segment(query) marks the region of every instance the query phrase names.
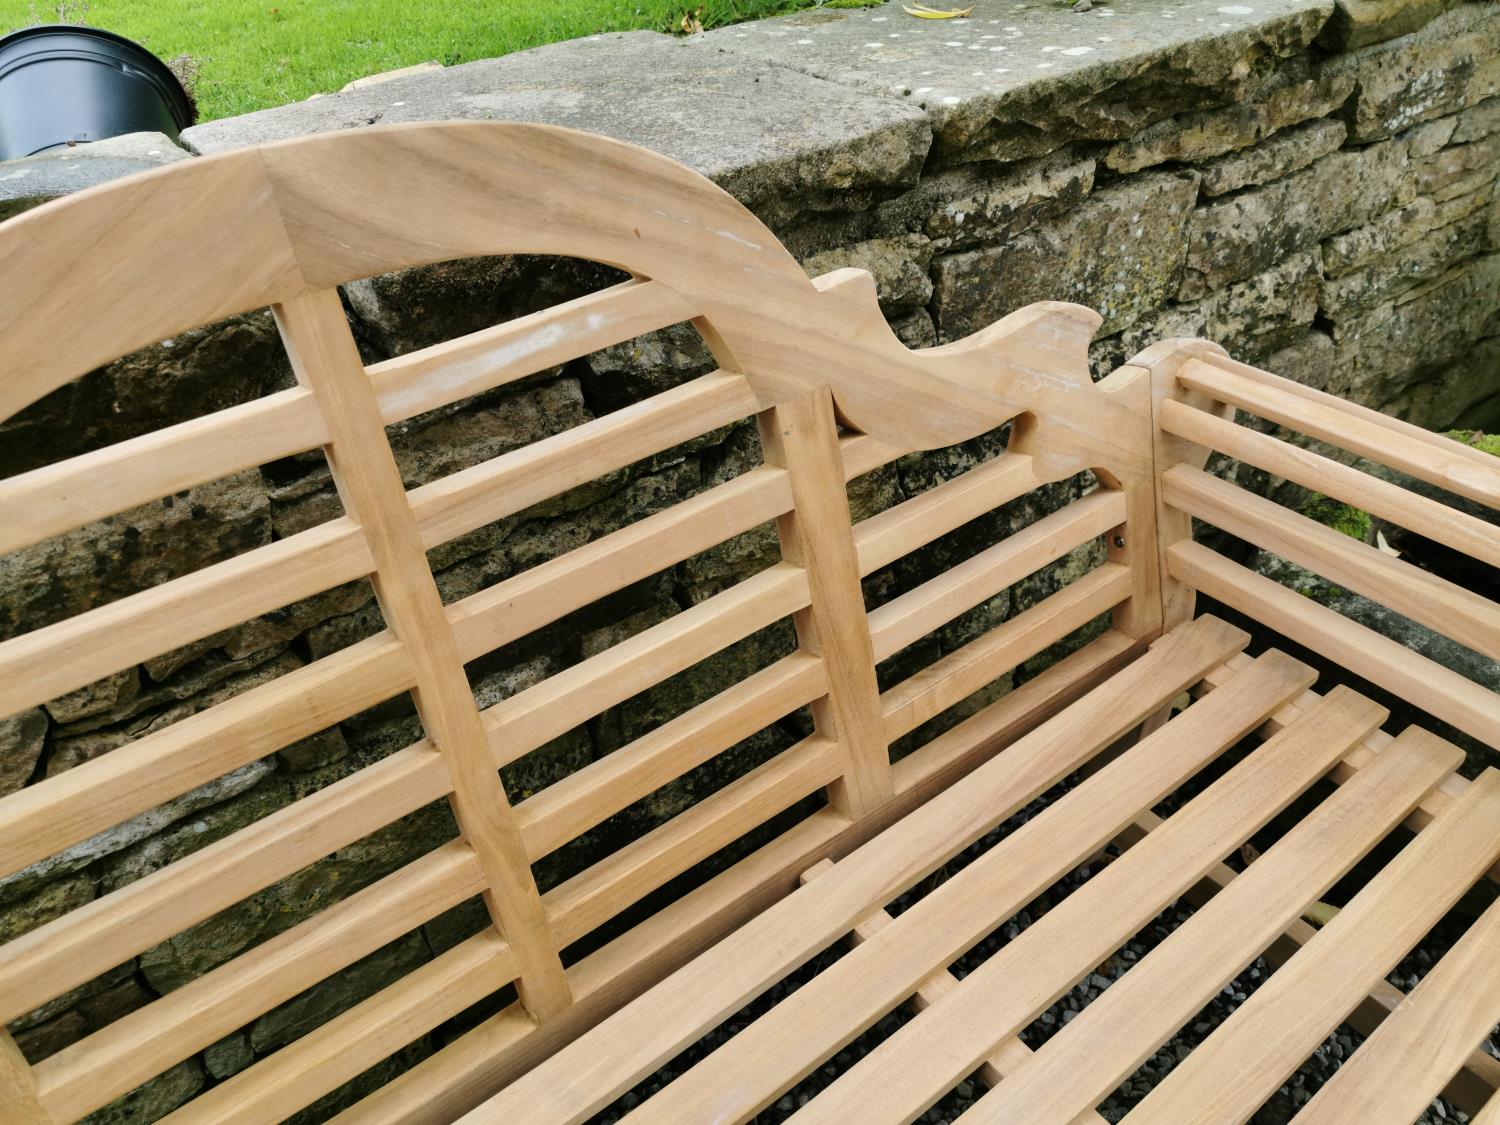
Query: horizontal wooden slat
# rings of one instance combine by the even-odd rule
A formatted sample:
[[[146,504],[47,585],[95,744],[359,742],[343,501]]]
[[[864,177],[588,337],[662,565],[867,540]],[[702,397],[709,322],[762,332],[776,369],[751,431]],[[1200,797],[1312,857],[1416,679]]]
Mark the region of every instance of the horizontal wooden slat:
[[[1500,467],[1492,457],[1447,439],[1293,382],[1217,358],[1212,363],[1191,359],[1178,370],[1177,379],[1184,385],[1259,416],[1344,449],[1490,507],[1500,507]]]
[[[1038,919],[969,974],[954,991],[881,1043],[795,1115],[799,1125],[831,1121],[891,1122],[911,1120],[932,1105],[1005,1038],[1014,1035],[1229,852],[1307,790],[1349,746],[1378,725],[1386,712],[1351,692],[1336,688],[1316,711],[1261,746],[1187,804],[1168,821]],[[1257,724],[1253,718],[1237,723],[1238,737],[1226,725],[1209,727],[1216,746],[1231,745]],[[1026,868],[1047,852],[1041,847],[1013,866]],[[1158,732],[1156,738],[1192,715],[1193,707]],[[1112,765],[1128,766],[1135,750]],[[1263,699],[1262,717],[1277,704]],[[1039,822],[1055,819],[1055,810],[1043,814]]]
[[[714,429],[742,419],[764,406],[743,376],[718,371],[563,432],[411,490],[407,495],[416,513],[423,544],[429,549]]]
[[[854,530],[861,575],[866,576],[939,537],[1041,485],[1029,455],[1006,453],[855,525]]]
[[[296,387],[0,481],[0,556],[159,498],[321,445],[326,437],[326,426],[310,392]]]
[[[586,660],[486,709],[482,714],[498,767],[506,765],[604,710],[670,677],[742,638],[785,617],[808,604],[808,583],[802,569],[782,562]]]
[[[1407,1123],[1416,1119],[1493,1028],[1500,1015],[1500,904],[1493,903],[1391,1014],[1322,1087],[1298,1115],[1299,1125],[1373,1125],[1378,1122]]]
[[[442,912],[485,889],[483,873],[470,845],[460,839],[431,852],[278,935],[42,1061],[35,1069],[42,1104],[59,1118],[72,1120],[102,1105]]]
[[[369,366],[383,421],[390,424],[494,388],[567,361],[697,316],[697,310],[691,303],[660,282],[632,280],[534,313]]]
[[[516,817],[531,858],[539,858],[686,772],[827,691],[827,676],[820,658],[795,652],[615,751],[551,785],[516,806]]]
[[[887,741],[896,740],[1100,615],[1131,595],[1131,577],[1127,566],[1107,562],[1017,615],[931,664],[884,693],[881,698]]]
[[[517,972],[513,953],[494,929],[488,927],[285,1047],[214,1087],[163,1119],[165,1125],[256,1125],[290,1116],[513,980]]]
[[[1015,582],[1086,543],[1125,520],[1125,500],[1121,492],[1100,489],[1039,520],[949,570],[869,613],[869,620],[876,660],[883,660]]]
[[[1176,1123],[1199,1116],[1215,1120],[1243,1120],[1284,1082],[1316,1046],[1500,855],[1500,771],[1490,769],[1378,873],[1317,935],[1265,982],[1126,1116],[1131,1125]]]
[[[1013,1037],[999,1046],[993,1055],[982,1063],[977,1072],[986,1086],[995,1087],[1034,1053],[1019,1037]],[[958,986],[958,979],[944,967],[919,984],[909,1003],[914,1011],[921,1012]],[[852,931],[851,940],[856,943],[864,942],[879,933],[893,921],[889,913],[881,909],[857,923]],[[804,879],[827,873],[835,868],[832,860],[824,860],[808,872]],[[1096,1112],[1091,1111],[1083,1115],[1079,1125],[1103,1125],[1105,1119]]]
[[[1090,697],[1089,707],[1072,707],[1047,721],[968,775],[965,784],[947,788],[907,815],[899,832],[885,832],[852,853],[835,885],[806,888],[763,910],[726,937],[713,958],[693,961],[603,1024],[623,1048],[606,1056],[583,1044],[566,1047],[487,1104],[475,1121],[538,1120],[579,1122],[815,952],[839,937],[857,920],[982,835],[990,827],[1117,738],[1247,642],[1246,634],[1211,619],[1198,619],[1113,676]]]
[[[682,872],[832,780],[841,773],[842,763],[839,744],[814,734],[657,828],[542,896],[549,922],[560,946],[567,946]]]
[[[1492,525],[1458,510],[1305,449],[1176,401],[1168,400],[1162,406],[1160,426],[1168,432],[1354,506],[1494,566],[1500,567],[1500,537]]]
[[[440,756],[425,741],[374,764],[139,879],[0,946],[0,1022],[11,1020],[349,843],[444,795],[449,789],[448,773]]]
[[[1398,643],[1233,562],[1198,544],[1180,543],[1168,549],[1169,571],[1174,577],[1334,661],[1355,674],[1386,689],[1482,741],[1500,747],[1500,697]]]
[[[1191,466],[1177,465],[1161,476],[1164,501],[1176,508],[1351,589],[1488,657],[1500,661],[1500,605],[1377,549]]]
[[[400,644],[385,632],[291,672],[65,772],[0,799],[0,873],[8,875],[237,768],[328,727],[411,686],[410,670]]]
[[[358,527],[346,518],[340,518],[59,622],[0,643],[0,716],[5,716],[60,695],[169,650],[369,573],[374,563]]]
[[[511,1005],[340,1115],[338,1125],[445,1125],[544,1059],[578,1030],[589,1026],[789,893],[801,871],[824,856],[847,852],[1070,703],[1141,651],[1139,643],[1112,629],[940,737],[895,764],[896,796],[878,815],[856,825],[829,806],[818,810],[723,872],[649,916],[569,969],[576,1004],[554,1028],[556,1039],[534,1026],[518,1004]]]
[[[548,624],[573,611],[787,512],[792,506],[786,471],[762,466],[667,509],[637,521],[453,604],[447,611],[463,660],[470,661]]]
[[[1233,695],[1196,715],[1190,710],[1130,754],[1128,763],[1119,760],[961,870],[874,937],[853,949],[651,1100],[642,1114],[660,1121],[748,1119],[913,991],[927,975],[939,970],[1108,839],[1134,812],[1164,797],[1284,699],[1311,682],[1312,672],[1278,653],[1260,661],[1233,684]],[[821,883],[830,893],[843,874],[838,864]],[[843,1121],[864,1121],[864,1115],[853,1110]]]
[[[1423,794],[1464,759],[1461,750],[1413,727],[1386,753],[1302,819],[1251,865],[1050,1039],[1037,1053],[959,1119],[965,1123],[1016,1121],[1067,1121],[1097,1104],[1127,1078],[1311,903],[1335,883],[1415,806]]]

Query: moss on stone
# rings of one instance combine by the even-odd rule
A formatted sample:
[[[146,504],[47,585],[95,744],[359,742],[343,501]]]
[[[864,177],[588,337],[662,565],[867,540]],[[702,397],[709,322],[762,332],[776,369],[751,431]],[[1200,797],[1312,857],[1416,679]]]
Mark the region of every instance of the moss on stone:
[[[1500,457],[1500,434],[1487,434],[1483,431],[1462,429],[1449,431],[1446,436],[1478,450]]]
[[[1370,513],[1322,494],[1313,493],[1299,510],[1303,515],[1357,540],[1369,542],[1373,535],[1373,520]]]

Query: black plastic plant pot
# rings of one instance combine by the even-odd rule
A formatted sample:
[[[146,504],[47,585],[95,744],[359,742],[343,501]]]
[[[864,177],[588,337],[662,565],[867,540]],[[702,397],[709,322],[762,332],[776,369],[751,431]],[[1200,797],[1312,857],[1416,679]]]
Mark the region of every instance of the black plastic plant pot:
[[[193,105],[179,81],[162,61],[134,42],[109,32],[74,25],[44,25],[21,30],[0,38],[0,160],[12,159],[75,143],[95,141],[132,132],[156,131],[174,138],[195,120]]]

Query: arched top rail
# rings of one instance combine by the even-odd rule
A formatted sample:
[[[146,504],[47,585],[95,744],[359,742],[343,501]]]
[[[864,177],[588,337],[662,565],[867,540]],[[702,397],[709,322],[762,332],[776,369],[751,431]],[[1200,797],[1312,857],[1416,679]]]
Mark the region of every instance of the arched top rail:
[[[963,440],[1029,410],[1107,435],[1113,424],[1078,406],[1084,397],[1111,415],[1109,395],[1092,395],[1085,350],[1099,317],[1083,307],[1054,303],[1032,306],[963,341],[915,355],[898,342],[880,316],[869,275],[844,270],[813,282],[756,216],[709,180],[670,159],[621,142],[559,127],[510,123],[456,122],[377,127],[320,135],[189,161],[56,200],[0,226],[0,259],[9,282],[0,320],[9,360],[0,395],[0,417],[8,417],[60,385],[133,350],[205,323],[362,278],[450,259],[497,254],[563,255],[594,260],[656,281],[682,295],[722,366],[743,373],[767,403],[828,383],[845,422],[894,445],[923,449]]]

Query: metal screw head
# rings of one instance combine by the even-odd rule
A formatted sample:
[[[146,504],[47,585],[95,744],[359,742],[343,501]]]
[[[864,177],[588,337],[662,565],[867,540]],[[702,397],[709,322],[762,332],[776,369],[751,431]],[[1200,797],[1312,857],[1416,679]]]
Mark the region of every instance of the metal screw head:
[[[1126,543],[1125,537],[1119,533],[1112,536],[1111,541],[1113,548],[1117,550],[1124,548]]]

